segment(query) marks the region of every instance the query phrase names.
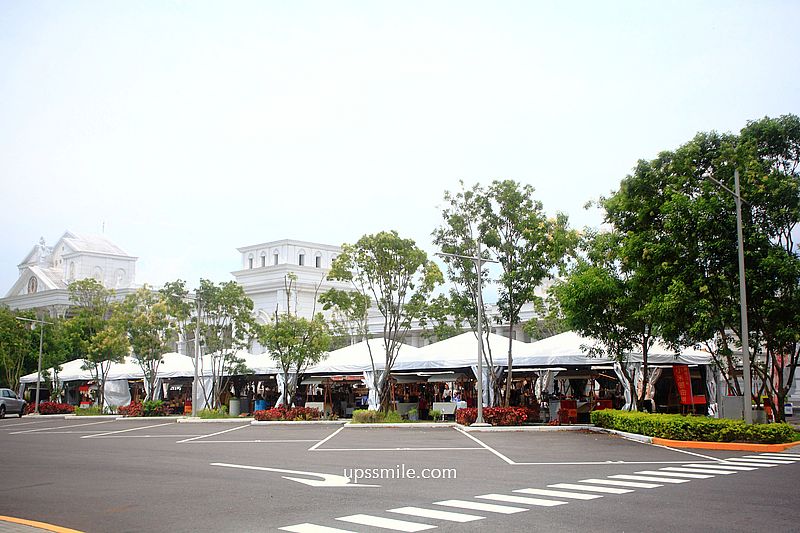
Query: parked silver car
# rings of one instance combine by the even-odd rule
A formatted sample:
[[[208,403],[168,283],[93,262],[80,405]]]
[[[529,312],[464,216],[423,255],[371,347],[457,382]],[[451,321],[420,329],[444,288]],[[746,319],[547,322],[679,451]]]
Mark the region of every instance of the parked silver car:
[[[21,418],[23,415],[25,410],[26,404],[25,400],[18,398],[15,392],[6,388],[0,388],[0,419],[5,417],[6,413],[16,413]]]

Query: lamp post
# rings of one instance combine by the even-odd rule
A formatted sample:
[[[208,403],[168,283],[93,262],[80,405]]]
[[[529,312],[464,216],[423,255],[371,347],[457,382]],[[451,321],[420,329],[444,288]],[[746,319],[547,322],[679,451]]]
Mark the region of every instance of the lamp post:
[[[743,201],[740,192],[739,170],[734,169],[734,190],[732,190],[708,174],[702,176],[734,196],[736,206],[737,226],[737,237],[739,280],[740,304],[741,332],[744,390],[743,411],[745,423],[752,424],[753,420],[752,407],[752,392],[749,347],[749,332],[747,310],[744,250],[741,205]]]
[[[35,413],[39,415],[40,386],[42,374],[42,362],[44,324],[52,324],[52,322],[48,322],[40,319],[31,319],[23,317],[15,317],[19,320],[39,324],[40,326],[39,352],[38,361],[37,386],[36,392],[35,409]]]
[[[476,240],[477,256],[469,256],[445,253],[437,253],[438,256],[465,259],[473,261],[476,267],[477,281],[477,329],[478,351],[477,394],[478,398],[477,405],[477,413],[476,420],[473,426],[487,426],[483,418],[483,352],[482,329],[483,302],[482,297],[482,267],[484,263],[491,262],[496,263],[497,261],[485,259],[481,256],[481,248],[480,241]]]
[[[171,295],[180,298],[184,298],[195,303],[196,319],[194,345],[194,373],[192,387],[192,407],[191,416],[196,418],[197,414],[198,394],[200,389],[199,384],[199,359],[200,347],[199,339],[200,331],[200,315],[201,307],[200,298],[174,293]]]

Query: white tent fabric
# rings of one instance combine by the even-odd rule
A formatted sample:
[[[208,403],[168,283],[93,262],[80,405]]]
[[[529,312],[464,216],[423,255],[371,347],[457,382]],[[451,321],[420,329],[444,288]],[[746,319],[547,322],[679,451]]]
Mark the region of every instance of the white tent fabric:
[[[279,372],[276,376],[277,385],[279,394],[279,397],[276,401],[276,406],[281,406],[285,403],[292,405],[294,404],[294,398],[289,398],[288,401],[285,397],[287,390],[286,383],[283,372]],[[296,384],[298,377],[297,373],[291,372],[287,374],[288,381],[291,388],[296,388]]]
[[[395,370],[432,369],[467,367],[477,365],[478,351],[478,340],[472,331],[425,346],[414,351],[405,352],[401,351],[395,366]],[[507,361],[507,350],[509,339],[493,333],[489,333],[489,343],[493,356],[493,362],[495,366],[504,366]],[[529,344],[514,340],[512,344],[512,352],[515,365],[521,364],[517,361],[517,355]]]
[[[104,388],[104,408],[126,406],[130,404],[131,400],[129,385],[127,379],[106,380]]]
[[[706,369],[707,406],[708,410],[708,416],[718,418],[717,389],[718,369],[713,365],[709,365]]]
[[[375,368],[380,369],[385,368],[386,353],[383,339],[375,338],[367,340],[330,352],[326,358],[318,364],[307,369],[306,374],[335,374],[360,373],[366,370],[372,370],[372,364],[370,358],[370,350],[375,363]],[[394,370],[403,370],[397,364],[405,357],[413,360],[420,349],[403,343],[400,347]]]
[[[519,350],[515,345],[514,352],[514,359],[515,365],[535,366],[579,366],[611,362],[610,358],[600,357],[589,357],[587,349],[599,343],[594,339],[582,336],[572,330],[532,343],[521,343]],[[706,352],[690,348],[682,350],[679,354],[660,343],[655,343],[648,351],[648,363],[653,364],[710,364],[711,356]],[[628,357],[630,362],[642,362],[641,350],[634,350]],[[501,360],[495,363],[502,364]]]
[[[482,388],[483,406],[497,406],[494,387],[492,387],[491,374],[489,368],[484,365],[482,368],[482,373],[483,377],[482,382]],[[504,368],[499,366],[494,366],[492,369],[496,380],[500,380],[503,376]],[[478,373],[478,369],[477,364],[470,366],[474,376],[477,377]]]

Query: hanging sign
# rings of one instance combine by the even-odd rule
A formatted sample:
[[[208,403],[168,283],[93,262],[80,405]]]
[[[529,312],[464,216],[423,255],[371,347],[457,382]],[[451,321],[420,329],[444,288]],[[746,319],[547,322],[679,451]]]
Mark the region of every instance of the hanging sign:
[[[672,365],[675,383],[677,387],[680,398],[680,403],[683,405],[691,405],[693,401],[691,386],[691,380],[689,368],[687,365]]]

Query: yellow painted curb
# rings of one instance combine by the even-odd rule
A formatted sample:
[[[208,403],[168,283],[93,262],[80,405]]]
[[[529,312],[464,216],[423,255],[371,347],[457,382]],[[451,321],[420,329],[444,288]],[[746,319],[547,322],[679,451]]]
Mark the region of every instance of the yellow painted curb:
[[[790,443],[778,444],[765,444],[722,442],[682,441],[665,439],[654,437],[651,443],[660,445],[678,448],[687,448],[717,450],[740,451],[765,452],[781,452],[796,445],[800,445],[800,441]]]
[[[37,528],[56,533],[83,533],[81,531],[63,527],[41,522],[0,515],[0,521],[10,522]]]

